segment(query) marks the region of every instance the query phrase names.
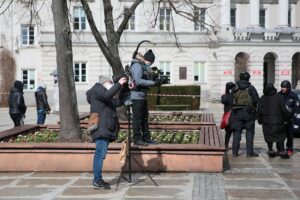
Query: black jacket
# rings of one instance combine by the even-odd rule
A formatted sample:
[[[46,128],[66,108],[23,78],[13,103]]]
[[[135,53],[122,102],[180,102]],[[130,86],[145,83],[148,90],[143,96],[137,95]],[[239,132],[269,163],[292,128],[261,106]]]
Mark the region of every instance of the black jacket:
[[[116,107],[122,105],[120,100],[114,97],[122,87],[119,83],[114,84],[108,91],[101,83],[96,83],[91,89],[86,92],[87,97],[87,101],[91,104],[90,109],[90,113],[98,113],[99,115],[98,129],[92,133],[92,139],[95,140],[99,138],[105,138],[113,141],[117,139],[117,134],[119,130],[119,123],[116,111]]]
[[[49,111],[51,110],[47,100],[47,95],[45,89],[41,87],[39,87],[35,93],[36,105],[38,110],[41,109],[46,110],[44,111]]]
[[[230,111],[233,105],[234,94],[233,92],[229,92],[221,96],[221,101],[224,106],[224,112],[226,112]]]
[[[21,88],[17,88],[13,87],[10,92],[9,99],[9,113],[20,113],[25,114],[26,112],[27,107],[25,105],[23,94],[23,92]]]
[[[292,110],[292,114],[293,112],[296,108],[296,102],[300,100],[299,99],[298,97],[293,91],[289,90],[288,92],[284,93],[280,91],[280,92],[277,93],[282,96],[284,100],[284,103]],[[292,117],[292,116],[293,115],[289,116]]]
[[[266,88],[258,106],[258,121],[261,125],[262,124],[265,141],[270,142],[277,142],[282,141],[285,139],[286,135],[284,122],[287,121],[288,115],[289,117],[289,113],[287,110],[283,99],[281,95],[275,93],[277,93],[277,92],[275,88]]]

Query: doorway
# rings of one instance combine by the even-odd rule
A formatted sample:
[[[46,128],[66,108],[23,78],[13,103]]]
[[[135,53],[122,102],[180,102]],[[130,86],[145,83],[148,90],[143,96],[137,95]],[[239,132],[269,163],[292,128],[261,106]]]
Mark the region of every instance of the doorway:
[[[263,71],[263,79],[264,77],[263,84],[264,84],[263,86],[265,87],[267,83],[271,83],[274,84],[275,82],[275,64],[276,58],[274,54],[272,53],[268,53],[264,56]]]

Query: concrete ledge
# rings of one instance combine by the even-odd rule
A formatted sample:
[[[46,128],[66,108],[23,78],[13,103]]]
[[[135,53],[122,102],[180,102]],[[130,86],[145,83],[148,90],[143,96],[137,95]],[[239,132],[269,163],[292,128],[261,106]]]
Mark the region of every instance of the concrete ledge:
[[[0,144],[0,171],[85,171],[92,171],[92,167],[94,151],[94,144],[63,144],[57,143],[55,144]],[[133,146],[132,149],[132,155],[137,161],[141,165],[148,171],[157,172],[157,171],[164,172],[223,172],[223,160],[224,150],[220,149],[202,148],[198,145],[191,145],[187,144],[182,146],[182,148],[178,148],[174,147],[182,145],[169,145],[164,144],[160,145],[155,145],[141,148]],[[120,144],[111,144],[104,164],[104,171],[116,172],[121,170],[121,164],[119,161]],[[132,169],[135,171],[140,171],[139,167],[132,160]],[[192,147],[189,150],[188,146]]]

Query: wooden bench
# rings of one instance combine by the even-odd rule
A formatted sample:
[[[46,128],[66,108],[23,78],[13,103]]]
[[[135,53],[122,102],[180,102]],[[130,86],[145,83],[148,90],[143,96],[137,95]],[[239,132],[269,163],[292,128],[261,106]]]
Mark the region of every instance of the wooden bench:
[[[172,108],[176,107],[185,109],[186,110],[190,110],[191,106],[192,105],[185,104],[181,105],[177,105],[173,104],[175,105],[155,105],[157,111],[158,110],[165,110],[165,108]]]
[[[7,138],[15,136],[26,133],[35,131],[39,129],[41,127],[38,125],[23,125],[21,126],[15,127],[11,129],[10,129],[0,132],[0,141]]]

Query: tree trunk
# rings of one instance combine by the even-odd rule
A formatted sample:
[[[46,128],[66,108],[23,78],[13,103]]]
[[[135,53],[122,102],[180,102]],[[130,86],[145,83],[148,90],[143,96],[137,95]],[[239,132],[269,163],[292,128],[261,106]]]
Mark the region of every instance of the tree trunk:
[[[73,67],[72,39],[72,34],[70,30],[69,18],[68,13],[67,0],[52,0],[52,9],[54,22],[55,34],[56,57],[57,61],[58,77],[59,96],[60,114],[60,123],[61,121],[59,140],[62,141],[70,141],[72,142],[80,140],[81,132],[79,118],[78,114],[77,101],[75,87]]]

